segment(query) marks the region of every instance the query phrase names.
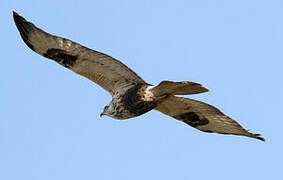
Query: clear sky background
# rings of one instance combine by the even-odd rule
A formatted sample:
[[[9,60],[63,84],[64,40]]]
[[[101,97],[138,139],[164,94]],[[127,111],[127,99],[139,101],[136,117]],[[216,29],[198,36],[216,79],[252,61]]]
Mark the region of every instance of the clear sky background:
[[[230,1],[218,0],[200,0],[196,1],[186,0],[144,0],[140,1],[126,0],[83,1],[67,0],[30,1],[16,0],[7,0],[0,3],[1,34],[0,77],[0,180],[75,180],[79,179],[90,180],[137,180],[156,179],[169,180],[228,179],[232,180],[257,179],[283,179],[282,103],[283,99],[282,71],[283,63],[283,1],[277,0],[235,0]],[[251,138],[203,133],[183,123],[156,111],[152,111],[137,118],[121,121],[99,116],[102,109],[111,99],[110,95],[97,85],[86,79],[33,52],[24,44],[17,31],[12,18],[12,9],[47,32],[71,39],[89,47],[108,54],[120,60],[135,71],[148,82],[156,84],[163,80],[172,80],[177,81],[188,80],[198,82],[209,88],[211,92],[188,97],[197,99],[214,105],[245,127],[255,133],[261,133],[266,139],[266,143]]]

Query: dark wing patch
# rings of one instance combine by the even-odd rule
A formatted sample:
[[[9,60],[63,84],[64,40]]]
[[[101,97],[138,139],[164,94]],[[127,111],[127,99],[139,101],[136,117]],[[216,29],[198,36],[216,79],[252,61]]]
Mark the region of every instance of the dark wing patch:
[[[245,136],[255,138],[264,141],[266,140],[259,135],[261,134],[255,134],[251,133],[245,129],[238,123],[234,120],[227,116],[218,109],[208,104],[198,101],[186,98],[178,97],[174,96],[170,96],[169,98],[155,108],[157,110],[163,113],[186,123],[202,131],[206,132],[210,132],[224,134],[229,134]]]
[[[17,27],[23,40],[27,46],[37,53],[46,57],[54,60],[58,63],[71,70],[91,80],[99,85],[112,94],[112,95],[121,92],[125,91],[126,88],[133,83],[146,83],[145,81],[123,63],[108,55],[88,48],[81,45],[68,39],[52,35],[38,28],[34,25],[26,20],[18,14],[14,12],[14,20]]]
[[[194,112],[188,112],[186,113],[174,116],[173,117],[186,123],[196,128],[196,127],[205,125],[209,123],[209,121],[205,118],[204,117],[200,118],[200,116]]]
[[[78,55],[75,56],[73,55],[68,54],[68,52],[60,49],[52,48],[50,49],[48,49],[43,55],[43,56],[54,60],[60,64],[62,64],[64,66],[68,68],[71,68],[72,66],[76,61],[78,57]]]

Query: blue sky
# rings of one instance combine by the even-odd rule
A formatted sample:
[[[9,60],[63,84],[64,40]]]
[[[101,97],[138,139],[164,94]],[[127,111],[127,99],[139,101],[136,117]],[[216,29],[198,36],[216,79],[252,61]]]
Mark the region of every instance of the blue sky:
[[[0,80],[1,84],[0,146],[0,179],[11,180],[26,179],[30,180],[93,179],[139,180],[150,179],[177,180],[194,179],[283,179],[283,150],[281,130],[283,123],[281,114],[283,98],[282,72],[283,44],[283,2],[272,0],[268,1],[260,0],[243,1],[205,0],[196,1],[180,0],[168,1],[164,0],[122,1],[106,0],[102,1],[90,0],[81,2],[72,0],[27,1],[12,0],[1,2],[0,8],[2,49],[0,62],[1,72]],[[156,84],[165,79],[177,81],[188,80],[198,82],[209,88],[210,92],[189,97],[213,104],[252,132],[260,133],[267,139],[266,143],[250,138],[203,133],[156,111],[152,111],[139,117],[123,121],[119,121],[106,117],[100,118],[99,114],[103,108],[111,99],[110,95],[97,85],[86,79],[32,52],[22,41],[17,31],[12,18],[13,9],[45,31],[71,39],[91,48],[104,52],[120,60],[130,67],[148,82]]]

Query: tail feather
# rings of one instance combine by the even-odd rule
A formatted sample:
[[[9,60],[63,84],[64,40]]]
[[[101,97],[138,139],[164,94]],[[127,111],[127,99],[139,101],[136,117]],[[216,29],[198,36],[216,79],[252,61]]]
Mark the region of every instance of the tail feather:
[[[205,92],[209,91],[209,90],[198,83],[187,81],[178,82],[168,81],[162,81],[162,82],[150,90],[154,93],[154,95],[158,97],[160,96],[173,94],[176,95],[181,95],[196,94]]]

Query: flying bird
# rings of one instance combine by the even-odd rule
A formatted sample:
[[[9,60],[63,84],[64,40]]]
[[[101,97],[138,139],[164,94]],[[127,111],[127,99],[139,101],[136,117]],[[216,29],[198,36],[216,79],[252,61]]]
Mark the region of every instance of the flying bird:
[[[25,19],[15,12],[13,12],[14,21],[22,39],[28,47],[37,53],[45,57],[53,60],[66,68],[87,78],[101,86],[112,95],[112,99],[110,103],[104,107],[101,116],[106,115],[116,119],[127,119],[139,116],[153,109],[170,116],[204,132],[237,135],[250,137],[265,141],[265,139],[258,134],[254,134],[248,131],[235,121],[213,106],[199,101],[187,98],[174,96],[177,95],[187,95],[207,92],[209,90],[198,83],[188,81],[176,82],[165,80],[157,85],[152,85],[146,82],[132,70],[125,65],[120,61],[108,55],[88,48],[68,39],[56,36],[43,31],[30,22]]]

